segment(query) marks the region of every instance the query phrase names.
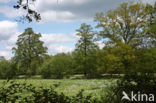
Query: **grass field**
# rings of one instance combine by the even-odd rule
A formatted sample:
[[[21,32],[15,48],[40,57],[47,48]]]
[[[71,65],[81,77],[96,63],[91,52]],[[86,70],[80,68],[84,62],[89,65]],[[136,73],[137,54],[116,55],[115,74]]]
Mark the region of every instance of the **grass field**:
[[[115,85],[116,83],[116,79],[88,79],[90,80],[86,79],[73,80],[67,79],[58,79],[60,80],[54,79],[26,79],[28,80],[22,79],[15,79],[17,80],[13,80],[20,83],[24,83],[31,84],[34,86],[38,87],[42,86],[46,88],[50,88],[48,87],[53,86],[55,87],[56,86],[55,90],[59,93],[63,92],[64,94],[68,96],[72,96],[76,95],[79,91],[83,89],[84,91],[84,95],[92,94],[93,96],[98,97],[100,96],[101,92],[104,92],[106,88],[110,85]],[[0,86],[4,81],[6,80],[0,80]]]

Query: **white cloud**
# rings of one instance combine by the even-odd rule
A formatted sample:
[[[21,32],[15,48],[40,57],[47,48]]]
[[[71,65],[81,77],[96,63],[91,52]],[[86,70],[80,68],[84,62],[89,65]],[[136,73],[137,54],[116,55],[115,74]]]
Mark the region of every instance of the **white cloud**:
[[[48,47],[48,51],[50,54],[54,54],[62,52],[66,52],[64,53],[68,52],[73,51],[71,50],[75,49],[67,44],[74,44],[77,40],[77,38],[75,34],[42,34],[42,36],[41,40],[44,41],[45,45],[46,46]]]
[[[141,0],[141,2],[145,3],[154,4],[156,1],[156,0]]]
[[[36,0],[36,2],[34,3],[30,3],[32,4],[31,7],[32,8],[36,10],[40,13],[42,18],[41,22],[47,22],[51,21],[64,22],[79,20],[92,20],[96,13],[99,12],[105,12],[111,9],[113,9],[117,7],[120,3],[128,1],[136,1],[134,0]],[[1,13],[8,17],[14,17],[21,16],[25,14],[23,10],[20,9],[20,10],[13,9],[12,7],[2,6],[0,6],[0,13]],[[143,3],[147,3],[154,4],[155,0],[135,0],[138,1],[142,1]],[[16,0],[0,0],[0,3],[7,3]]]
[[[75,15],[68,11],[57,12],[55,11],[46,11],[44,12],[41,13],[42,19],[41,23],[42,22],[48,22],[52,20],[54,21],[61,22],[67,22],[72,21],[73,18],[75,18]]]
[[[16,1],[14,0],[0,0],[0,3],[7,3],[12,1]]]
[[[38,0],[37,2],[36,0],[35,7],[36,7],[35,9],[41,14],[42,20],[40,21],[45,22],[54,21],[61,22],[76,21],[80,21],[93,20],[94,17],[97,12],[106,12],[111,9],[114,9],[119,6],[122,2],[133,1],[142,1],[143,3],[147,3],[154,4],[155,0]]]
[[[17,26],[17,22],[5,21],[0,21],[0,41],[8,39],[11,35],[13,35],[18,31],[17,28],[18,24]]]
[[[13,55],[9,52],[11,51],[5,50],[0,50],[0,56],[4,56],[7,60],[8,59]]]
[[[35,4],[35,9],[40,13],[42,18],[42,22],[56,21],[63,22],[74,21],[77,20],[75,21],[83,20],[81,21],[88,20],[92,20],[96,13],[99,12],[105,12],[116,7],[121,3],[129,0],[37,0]]]
[[[11,48],[15,46],[15,43],[17,39],[18,33],[19,35],[18,30],[18,26],[17,22],[5,21],[0,21],[0,46],[4,48],[0,49],[0,56],[4,56],[7,60],[8,59],[12,56]]]
[[[25,11],[22,9],[18,9],[18,10],[13,8],[13,7],[4,6],[0,6],[0,14],[2,14],[6,16],[7,17],[13,18],[16,17],[20,16],[25,15]]]
[[[69,42],[74,42],[76,40],[76,36],[73,34],[42,34],[42,38],[41,39],[42,41],[46,41],[46,43],[56,43]]]
[[[119,6],[122,2],[131,1],[140,1],[138,0],[36,0],[36,2],[34,3],[30,3],[32,4],[31,7],[32,8],[40,13],[42,18],[41,22],[45,22],[54,21],[60,22],[77,21],[92,20],[97,12],[106,12],[111,9],[113,9]],[[26,14],[22,11],[24,10],[18,10],[14,9],[11,7],[4,6],[0,6],[0,13],[1,13],[8,17],[15,17],[20,16]],[[139,0],[142,1],[144,3],[149,3],[154,4],[155,0]],[[12,0],[10,0],[0,0],[0,2],[8,2]]]
[[[13,55],[12,50],[13,47],[16,47],[15,43],[16,43],[19,33],[20,35],[21,33],[17,31],[16,33],[10,36],[11,37],[7,39],[0,42],[0,46],[3,45],[3,49],[0,49],[0,56],[4,56],[6,59],[10,59]]]
[[[101,50],[105,45],[103,41],[102,41],[97,41],[96,43],[99,47]]]
[[[74,50],[74,48],[67,46],[61,45],[56,43],[56,44],[47,45],[48,49],[48,53],[53,54],[65,52],[64,53],[70,52]]]

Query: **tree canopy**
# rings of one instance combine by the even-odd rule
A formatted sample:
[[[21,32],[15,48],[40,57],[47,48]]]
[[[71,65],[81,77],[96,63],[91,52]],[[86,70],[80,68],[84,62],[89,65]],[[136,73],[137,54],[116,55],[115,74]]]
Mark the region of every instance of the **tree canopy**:
[[[97,62],[93,60],[97,60],[93,57],[95,57],[96,51],[98,48],[98,47],[95,42],[96,41],[95,37],[95,33],[93,31],[91,26],[84,23],[82,23],[80,28],[76,30],[77,32],[76,36],[77,35],[81,38],[78,41],[76,45],[76,50],[78,54],[78,57],[77,58],[81,64],[78,65],[81,65],[81,69],[84,71],[84,75],[87,76],[87,75],[91,75],[91,71],[92,73],[95,69],[94,70],[96,63],[94,63],[94,65],[91,64],[91,62]]]
[[[41,34],[39,33],[40,34],[33,33],[35,32],[31,29],[33,28],[29,28],[25,29],[24,33],[22,33],[22,34],[18,36],[18,39],[16,43],[17,47],[14,47],[13,50],[14,54],[15,52],[15,55],[14,59],[15,57],[16,62],[20,62],[20,64],[23,68],[25,67],[26,69],[27,70],[23,71],[31,75],[36,73],[35,67],[40,64],[41,64],[42,58],[44,55],[45,53],[46,55],[47,48],[43,46],[43,41],[40,40]]]

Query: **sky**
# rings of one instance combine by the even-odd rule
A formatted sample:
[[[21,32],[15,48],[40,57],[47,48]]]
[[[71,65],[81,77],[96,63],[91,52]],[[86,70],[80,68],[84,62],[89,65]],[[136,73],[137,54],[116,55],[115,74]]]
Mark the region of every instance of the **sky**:
[[[96,23],[94,21],[94,17],[97,12],[102,12],[106,13],[108,10],[112,9],[112,10],[119,6],[122,2],[131,1],[135,1],[133,0],[35,0],[37,1],[31,4],[31,8],[37,11],[41,16],[41,21],[39,22],[26,23],[18,22],[19,17],[25,14],[23,10],[22,9],[18,10],[13,9],[13,5],[15,5],[17,1],[15,0],[0,0],[0,56],[4,56],[6,59],[10,59],[13,55],[11,49],[16,46],[15,44],[17,39],[20,34],[24,32],[25,29],[29,27],[33,28],[34,32],[37,33],[41,33],[42,35],[41,40],[44,41],[44,45],[49,48],[48,49],[48,53],[52,55],[57,54],[55,53],[68,52],[73,51],[75,47],[75,43],[77,42],[78,38],[76,35],[76,29],[80,28],[80,27],[82,23],[86,23],[92,25],[92,27],[96,27]],[[151,3],[151,4],[155,2],[155,0],[139,0],[145,3]]]

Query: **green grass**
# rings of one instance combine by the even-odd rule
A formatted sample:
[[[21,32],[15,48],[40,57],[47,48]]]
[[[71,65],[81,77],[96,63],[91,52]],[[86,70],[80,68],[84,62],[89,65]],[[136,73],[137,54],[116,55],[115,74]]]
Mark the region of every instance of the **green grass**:
[[[79,91],[83,89],[84,91],[84,95],[92,94],[93,96],[98,97],[100,96],[101,92],[105,91],[106,87],[110,85],[115,85],[116,83],[116,79],[88,79],[90,80],[86,79],[73,80],[67,79],[57,79],[59,80],[55,79],[26,79],[28,80],[22,79],[16,79],[15,81],[20,83],[24,83],[24,82],[28,84],[32,84],[33,86],[40,87],[42,86],[46,88],[50,88],[52,86],[57,85],[59,86],[54,89],[59,93],[63,92],[64,94],[68,96],[72,96],[76,95]],[[0,80],[0,85],[1,85],[4,80]]]

